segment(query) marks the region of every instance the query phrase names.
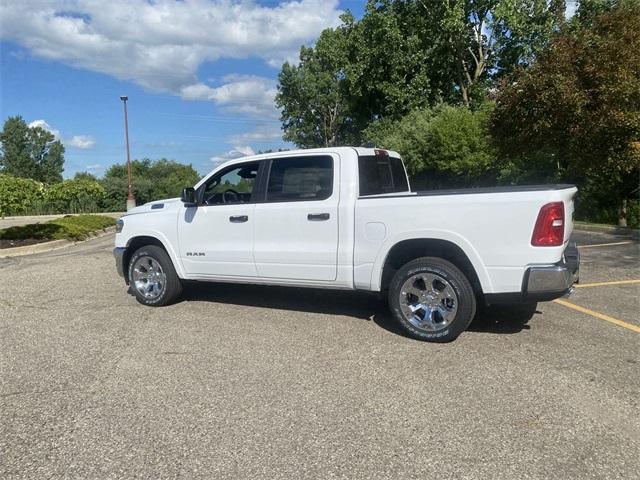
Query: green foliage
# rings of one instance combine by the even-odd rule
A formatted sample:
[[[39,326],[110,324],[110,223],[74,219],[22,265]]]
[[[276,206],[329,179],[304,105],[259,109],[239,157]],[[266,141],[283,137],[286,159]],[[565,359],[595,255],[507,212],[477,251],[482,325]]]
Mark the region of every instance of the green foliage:
[[[589,187],[589,181],[595,184],[608,203],[618,206],[620,225],[625,223],[622,204],[637,187],[640,163],[640,8],[637,1],[620,1],[614,7],[591,19],[586,26],[577,19],[555,37],[549,47],[530,68],[520,71],[502,85],[493,121],[494,135],[503,154],[510,157],[517,170],[531,170],[531,152],[554,160],[539,165],[547,167],[537,173],[542,177],[559,176]]]
[[[594,21],[601,15],[609,11],[621,3],[629,0],[580,0],[574,19],[574,24],[581,26],[593,26]],[[633,0],[628,3],[637,2],[637,0]]]
[[[510,73],[518,67],[530,65],[541,51],[547,46],[554,32],[558,31],[565,22],[566,8],[566,0],[512,0],[497,2],[485,1],[486,8],[495,3],[495,7],[490,11],[491,16],[488,20],[488,26],[495,41],[489,48],[492,58],[489,62],[494,76],[502,76]],[[491,43],[487,38],[486,42]]]
[[[76,216],[68,216],[43,223],[12,227],[0,230],[0,239],[5,240],[40,239],[41,240],[57,240],[61,239],[80,240],[87,238],[97,231],[103,230],[108,227],[115,225],[115,219],[109,217],[98,215],[80,215]]]
[[[44,200],[47,209],[52,212],[59,213],[85,213],[98,211],[99,207],[105,196],[105,190],[97,181],[85,180],[66,180],[62,182],[52,185],[45,190]]]
[[[381,1],[369,2],[364,17],[352,26],[349,62],[345,71],[345,81],[349,87],[348,92],[351,114],[358,122],[361,127],[366,127],[369,122],[380,120],[398,120],[411,111],[435,105],[444,100],[453,101],[456,94],[451,78],[451,70],[443,50],[446,46],[438,22],[420,12],[421,2],[409,1]]]
[[[632,228],[639,229],[640,227],[640,199],[636,199],[628,201],[627,222],[628,226]]]
[[[564,2],[559,0],[451,0],[444,2],[417,0],[369,0],[363,18],[357,22],[350,14],[345,14],[339,27],[323,31],[313,48],[301,48],[299,65],[284,64],[280,73],[276,103],[282,110],[284,138],[302,147],[317,147],[360,143],[362,131],[372,122],[395,121],[415,110],[433,107],[443,102],[451,104],[463,103],[467,106],[480,106],[486,98],[486,91],[495,77],[511,71],[518,65],[527,64],[548,41],[550,35],[564,19]]]
[[[416,186],[420,188],[471,186],[477,186],[495,183],[498,168],[495,164],[495,154],[488,129],[491,104],[473,112],[467,108],[442,105],[435,108],[415,111],[396,122],[384,122],[371,125],[365,132],[366,138],[378,145],[398,151],[402,155],[408,170],[414,177]]]
[[[0,217],[11,215],[19,215],[29,212],[33,204],[42,198],[44,189],[44,185],[31,179],[19,178],[0,173]]]
[[[199,179],[199,175],[191,165],[184,165],[171,160],[163,159],[155,161],[145,159],[132,161],[132,183],[137,204],[141,204],[160,199],[176,197],[181,194],[182,188],[195,185]],[[103,211],[121,211],[125,210],[128,187],[127,172],[126,164],[114,164],[108,169],[100,182],[106,193],[102,205]]]
[[[97,181],[98,181],[98,178],[94,175],[88,172],[76,172],[73,179],[76,180]]]
[[[346,14],[343,18],[344,24],[336,29],[328,29],[323,31],[313,48],[302,47],[300,53],[300,63],[296,66],[285,62],[279,75],[278,93],[276,97],[276,105],[282,109],[282,120],[285,140],[291,141],[304,148],[323,146],[334,146],[348,143],[354,139],[358,130],[349,114],[348,94],[345,79],[345,71],[349,62],[348,58],[351,48],[351,40],[353,17]]]
[[[0,154],[0,171],[16,177],[30,178],[45,183],[53,183],[62,181],[62,176],[64,160],[64,145],[49,132],[40,127],[29,127],[20,116],[8,118],[5,122],[3,129],[0,133],[0,140],[2,147]]]

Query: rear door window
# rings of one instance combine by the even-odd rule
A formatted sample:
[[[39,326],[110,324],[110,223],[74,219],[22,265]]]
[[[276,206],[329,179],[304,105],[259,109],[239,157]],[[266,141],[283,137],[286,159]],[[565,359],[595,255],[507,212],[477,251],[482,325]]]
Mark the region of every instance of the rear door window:
[[[359,188],[360,196],[376,195],[409,191],[407,179],[401,159],[392,157],[375,155],[377,156],[360,156],[358,160],[359,172]]]
[[[274,159],[271,166],[267,188],[267,202],[310,201],[327,199],[331,196],[333,189],[333,159],[328,156],[322,156],[310,157],[298,157]]]

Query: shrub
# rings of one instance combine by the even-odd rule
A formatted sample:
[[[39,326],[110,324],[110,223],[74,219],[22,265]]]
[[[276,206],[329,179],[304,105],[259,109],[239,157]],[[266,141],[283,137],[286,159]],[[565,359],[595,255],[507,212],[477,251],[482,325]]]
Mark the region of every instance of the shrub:
[[[636,229],[640,228],[640,200],[635,199],[628,202],[627,215],[627,220],[628,226]]]
[[[37,201],[42,199],[44,187],[42,183],[30,179],[18,178],[5,174],[0,173],[0,216],[15,215],[23,214],[29,212]]]
[[[489,104],[478,110],[443,105],[434,108],[413,111],[398,122],[381,121],[370,125],[364,132],[366,138],[373,141],[376,145],[398,151],[403,157],[414,186],[434,188],[441,187],[478,186],[495,184],[497,174],[496,154],[491,144],[488,128],[488,119],[493,105]]]
[[[49,187],[45,192],[45,208],[50,210],[53,213],[86,213],[98,211],[100,204],[105,196],[105,189],[96,181],[86,180],[82,179],[80,180],[67,180]]]
[[[86,238],[96,231],[103,230],[108,227],[115,225],[115,219],[109,217],[98,215],[79,215],[77,216],[67,216],[44,223],[33,224],[21,226],[11,227],[6,229],[0,230],[0,239],[7,240],[35,239],[44,240],[53,240],[62,239],[81,240]]]
[[[183,187],[192,186],[199,180],[199,175],[191,165],[184,165],[171,160],[162,159],[155,161],[144,159],[131,161],[134,194],[138,205],[160,199],[180,196]],[[128,187],[126,164],[114,164],[106,171],[101,183],[106,192],[102,205],[103,211],[121,211],[125,210]]]

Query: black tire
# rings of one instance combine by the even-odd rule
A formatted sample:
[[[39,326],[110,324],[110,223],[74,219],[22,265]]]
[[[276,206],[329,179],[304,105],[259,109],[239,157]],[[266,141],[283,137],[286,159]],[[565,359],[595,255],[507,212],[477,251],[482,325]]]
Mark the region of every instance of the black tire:
[[[472,287],[468,279],[455,265],[448,261],[437,257],[421,257],[405,264],[395,274],[389,286],[388,300],[391,312],[395,319],[406,334],[411,337],[420,340],[434,342],[449,342],[456,339],[469,325],[473,319],[476,311],[476,298]],[[406,281],[418,274],[434,274],[446,280],[457,296],[457,310],[453,319],[440,329],[429,330],[418,328],[407,319],[401,309],[400,302],[401,290]]]
[[[128,276],[130,283],[130,290],[141,304],[154,307],[165,306],[175,302],[181,294],[183,287],[170,258],[164,249],[155,245],[142,246],[134,252],[129,262],[128,269]],[[159,264],[166,278],[163,286],[159,294],[152,298],[148,298],[139,291],[133,283],[134,275],[134,267],[137,261],[143,257],[149,257]]]

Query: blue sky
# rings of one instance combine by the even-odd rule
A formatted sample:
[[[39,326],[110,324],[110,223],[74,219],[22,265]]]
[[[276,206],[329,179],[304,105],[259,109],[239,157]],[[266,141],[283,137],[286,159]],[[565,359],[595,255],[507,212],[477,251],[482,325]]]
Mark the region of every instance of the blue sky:
[[[361,15],[365,0],[300,0],[287,2],[240,0],[111,0],[105,3],[86,0],[4,0],[0,6],[0,115],[3,122],[8,116],[21,115],[26,121],[49,128],[66,146],[65,177],[71,177],[79,170],[101,175],[110,164],[123,162],[125,158],[121,95],[129,95],[129,127],[132,158],[171,158],[184,163],[191,163],[201,174],[209,171],[217,162],[254,151],[290,146],[282,141],[278,113],[273,104],[277,74],[283,60],[295,60],[301,44],[311,45],[322,29],[336,25],[341,12],[348,8],[357,16]]]

